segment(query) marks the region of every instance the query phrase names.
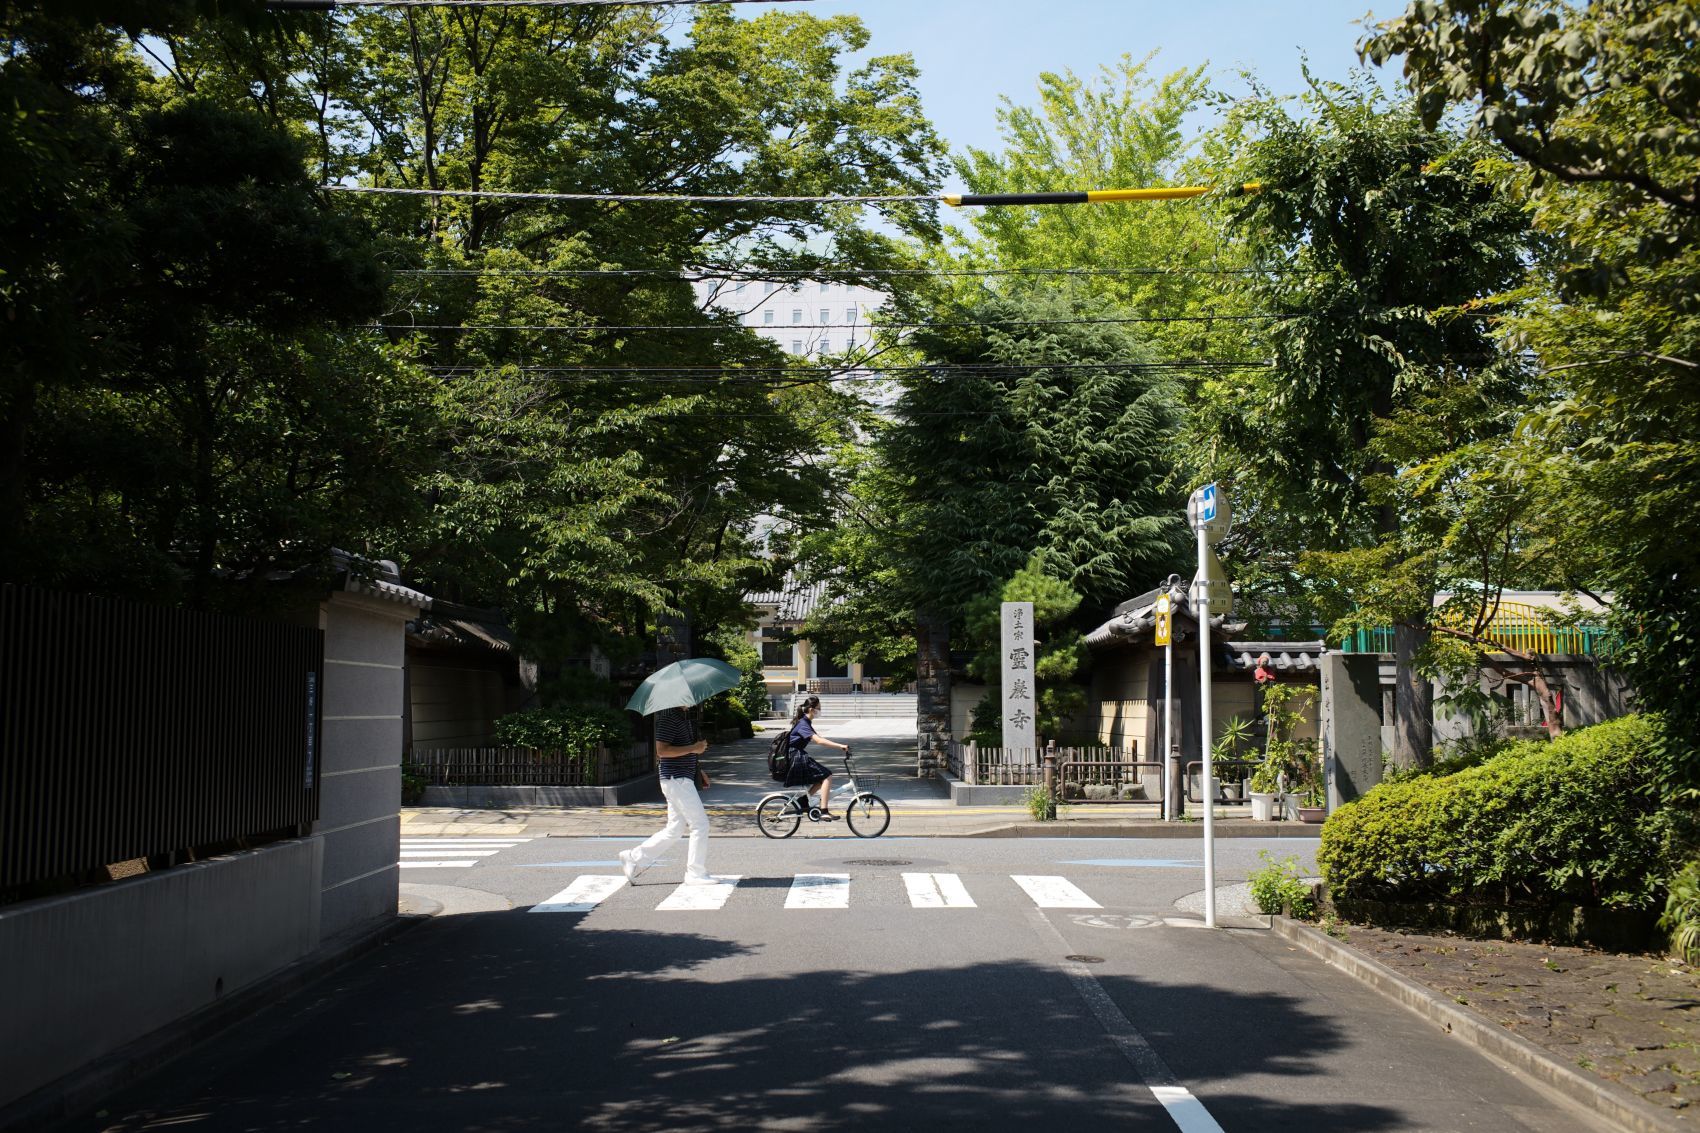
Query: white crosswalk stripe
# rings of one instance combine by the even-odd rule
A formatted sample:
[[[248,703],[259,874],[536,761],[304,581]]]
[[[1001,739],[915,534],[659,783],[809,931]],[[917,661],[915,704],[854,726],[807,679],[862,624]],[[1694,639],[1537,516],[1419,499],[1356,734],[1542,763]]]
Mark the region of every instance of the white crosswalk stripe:
[[[1039,908],[1102,908],[1099,904],[1066,879],[1058,876],[1026,875],[1011,875],[1012,879],[1027,893]]]
[[[480,839],[447,836],[404,838],[400,839],[399,866],[409,869],[440,869],[469,868],[481,858],[493,856],[504,850],[533,840],[528,838]]]
[[[920,908],[972,908],[977,906],[958,875],[949,873],[903,873],[903,877],[912,907]]]
[[[657,906],[657,911],[712,911],[722,908],[734,892],[741,875],[717,875],[714,884],[682,884]]]
[[[794,878],[786,900],[785,909],[847,908],[849,903],[849,874],[797,874]]]
[[[531,908],[531,913],[577,912],[588,912],[626,884],[625,878],[620,875],[582,875],[574,880],[569,886]]]

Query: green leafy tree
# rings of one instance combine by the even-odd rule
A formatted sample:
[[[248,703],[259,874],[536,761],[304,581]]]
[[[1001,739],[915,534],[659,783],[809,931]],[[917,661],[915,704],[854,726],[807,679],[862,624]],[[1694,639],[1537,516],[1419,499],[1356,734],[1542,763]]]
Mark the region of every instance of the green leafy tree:
[[[1700,669],[1693,644],[1700,638],[1700,561],[1694,539],[1672,536],[1700,525],[1700,405],[1689,393],[1700,362],[1700,194],[1700,12],[1676,0],[1571,4],[1545,1],[1437,0],[1414,5],[1370,34],[1360,48],[1377,63],[1400,57],[1427,121],[1465,107],[1476,130],[1503,148],[1496,174],[1528,209],[1544,240],[1525,306],[1504,328],[1507,339],[1532,351],[1554,382],[1549,398],[1523,430],[1527,443],[1520,463],[1543,487],[1536,527],[1570,587],[1610,599],[1623,648],[1618,656],[1647,705],[1666,714],[1657,774],[1666,790],[1693,791],[1700,782],[1700,710],[1691,692]]]
[[[1046,574],[1043,554],[1035,554],[998,589],[971,603],[964,616],[965,643],[976,651],[968,672],[986,683],[988,689],[974,708],[970,738],[983,745],[1002,746],[1004,691],[1001,684],[1001,604],[1005,602],[1033,602],[1033,631],[1036,657],[1033,668],[1037,706],[1036,729],[1041,739],[1058,737],[1066,720],[1086,707],[1085,691],[1073,681],[1088,659],[1082,634],[1069,622],[1081,605],[1081,597],[1068,584]]]
[[[1424,127],[1413,104],[1388,102],[1373,88],[1314,83],[1304,101],[1305,117],[1272,100],[1256,100],[1236,111],[1245,145],[1233,181],[1263,183],[1263,192],[1245,198],[1234,219],[1234,231],[1263,272],[1247,280],[1259,308],[1276,316],[1266,334],[1275,364],[1203,403],[1199,432],[1221,443],[1213,462],[1264,546],[1299,569],[1298,554],[1308,549],[1323,590],[1394,624],[1397,679],[1394,758],[1405,765],[1431,759],[1432,696],[1422,658],[1443,569],[1426,548],[1436,519],[1408,489],[1420,489],[1424,480],[1400,475],[1467,440],[1420,427],[1428,415],[1462,390],[1451,417],[1503,432],[1505,422],[1493,404],[1473,401],[1485,384],[1515,384],[1489,327],[1470,307],[1519,283],[1528,244],[1522,215],[1474,165],[1477,158],[1457,137]],[[1368,576],[1388,580],[1372,589],[1351,584]]]

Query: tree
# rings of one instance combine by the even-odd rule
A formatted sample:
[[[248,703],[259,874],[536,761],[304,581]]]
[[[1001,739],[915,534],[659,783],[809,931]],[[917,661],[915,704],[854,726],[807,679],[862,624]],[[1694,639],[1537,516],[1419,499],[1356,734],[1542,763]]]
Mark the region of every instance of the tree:
[[[1691,690],[1700,671],[1693,644],[1700,636],[1700,550],[1693,539],[1673,536],[1700,528],[1700,407],[1689,392],[1700,361],[1700,325],[1695,316],[1700,277],[1700,12],[1674,0],[1565,4],[1550,0],[1437,0],[1414,5],[1367,36],[1360,50],[1377,63],[1403,56],[1405,73],[1431,122],[1459,106],[1470,109],[1474,129],[1503,148],[1497,176],[1527,208],[1543,241],[1525,308],[1503,326],[1505,338],[1532,351],[1554,382],[1549,398],[1525,426],[1521,467],[1536,473],[1545,489],[1539,523],[1545,545],[1560,552],[1566,584],[1610,600],[1622,649],[1617,656],[1647,705],[1669,717],[1660,772],[1664,789],[1690,791],[1700,785],[1700,711]]]
[[[973,710],[970,738],[986,746],[1002,746],[1004,699],[1002,686],[1001,607],[1004,602],[1033,602],[1033,630],[1037,656],[1031,673],[1036,684],[1037,719],[1035,728],[1041,737],[1057,737],[1063,722],[1086,706],[1085,692],[1073,680],[1088,658],[1082,634],[1069,622],[1081,604],[1081,596],[1069,586],[1045,573],[1044,553],[1036,553],[1000,587],[971,603],[964,616],[965,643],[975,651],[968,672],[988,684],[987,690]]]
[[[1262,272],[1246,282],[1258,308],[1275,316],[1266,334],[1275,365],[1233,387],[1219,386],[1201,410],[1201,432],[1222,442],[1213,464],[1265,530],[1296,562],[1296,550],[1372,552],[1377,571],[1397,570],[1397,585],[1378,587],[1375,613],[1394,625],[1396,674],[1394,759],[1404,765],[1425,765],[1431,757],[1432,693],[1422,667],[1442,567],[1421,548],[1425,535],[1399,497],[1400,471],[1449,449],[1460,439],[1388,427],[1421,419],[1426,403],[1452,389],[1471,387],[1503,364],[1488,326],[1470,307],[1519,283],[1527,241],[1520,211],[1473,165],[1480,156],[1449,134],[1424,127],[1413,104],[1390,104],[1370,86],[1354,89],[1314,82],[1304,101],[1307,119],[1270,100],[1256,100],[1236,112],[1245,147],[1232,181],[1263,183],[1263,191],[1245,198],[1234,219],[1234,231]],[[1359,606],[1372,592],[1346,586],[1343,597]],[[1414,452],[1406,443],[1420,440],[1440,448]],[[1314,555],[1309,564],[1327,570],[1330,558]],[[1349,569],[1332,581],[1350,583]]]
[[[2,132],[7,172],[25,181],[4,268],[12,324],[4,359],[8,448],[4,574],[9,579],[213,605],[265,604],[269,588],[253,585],[275,573],[322,566],[331,543],[353,544],[406,509],[420,391],[382,345],[346,335],[349,327],[383,309],[383,273],[370,232],[315,194],[299,141],[258,114],[190,96],[143,66],[124,35],[168,34],[195,25],[201,5],[159,3],[118,14],[86,9],[47,15],[22,5],[6,12],[7,49],[0,78],[23,111]]]

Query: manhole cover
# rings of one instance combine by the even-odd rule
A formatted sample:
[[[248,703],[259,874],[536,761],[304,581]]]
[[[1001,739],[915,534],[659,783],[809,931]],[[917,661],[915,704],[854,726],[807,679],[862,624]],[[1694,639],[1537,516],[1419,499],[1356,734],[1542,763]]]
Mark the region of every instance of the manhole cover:
[[[1080,954],[1071,954],[1064,958],[1070,961],[1087,964],[1099,964],[1105,962],[1102,957]]]
[[[910,860],[899,859],[854,859],[846,860],[843,864],[851,866],[886,867],[907,866],[913,864]]]

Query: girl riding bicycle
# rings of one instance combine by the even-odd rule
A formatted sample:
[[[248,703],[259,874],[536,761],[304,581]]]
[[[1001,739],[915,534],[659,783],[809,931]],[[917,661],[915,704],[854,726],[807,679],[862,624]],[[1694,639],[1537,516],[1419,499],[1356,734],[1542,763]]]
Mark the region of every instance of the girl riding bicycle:
[[[813,719],[820,709],[819,697],[811,695],[800,702],[793,720],[788,744],[792,753],[790,768],[785,781],[785,787],[805,787],[805,797],[818,787],[820,816],[821,821],[834,821],[834,816],[830,812],[831,773],[804,750],[813,741],[848,752],[848,746],[834,741],[817,731],[813,725]]]

